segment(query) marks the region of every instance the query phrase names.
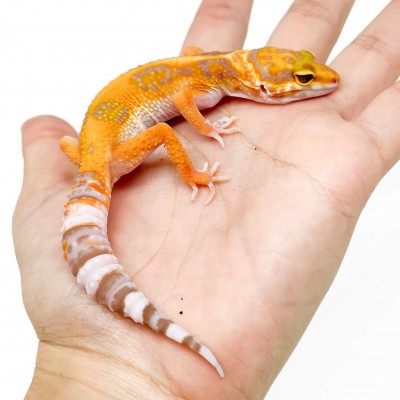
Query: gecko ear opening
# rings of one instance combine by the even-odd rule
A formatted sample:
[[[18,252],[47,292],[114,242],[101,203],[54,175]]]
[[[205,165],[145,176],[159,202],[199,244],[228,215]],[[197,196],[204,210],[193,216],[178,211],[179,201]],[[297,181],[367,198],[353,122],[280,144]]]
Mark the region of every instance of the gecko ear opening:
[[[310,84],[313,81],[314,77],[314,72],[308,69],[304,69],[294,73],[294,77],[297,83],[302,86]]]

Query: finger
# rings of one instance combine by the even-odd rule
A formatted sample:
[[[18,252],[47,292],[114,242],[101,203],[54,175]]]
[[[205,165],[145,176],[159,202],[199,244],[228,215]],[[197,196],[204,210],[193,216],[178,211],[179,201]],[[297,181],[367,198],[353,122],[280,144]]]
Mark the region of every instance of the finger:
[[[342,80],[341,89],[333,98],[337,100],[338,107],[345,118],[352,118],[358,115],[365,106],[379,93],[393,84],[400,72],[400,25],[399,21],[400,9],[400,1],[392,1],[375,19],[332,63],[332,67],[339,71]]]
[[[184,42],[183,48],[194,45],[206,51],[229,51],[242,48],[246,36],[253,0],[242,0],[238,1],[226,0],[203,0],[191,26]]]
[[[384,91],[369,104],[366,108],[359,116],[356,121],[372,138],[379,148],[380,155],[383,161],[386,172],[400,159],[400,115],[399,111],[400,97],[400,81]]]
[[[296,50],[304,49],[312,51],[316,55],[318,60],[323,61],[327,58],[340,33],[355,0],[316,0],[312,1],[306,0],[295,0],[281,21],[276,28],[268,41],[268,45],[277,47],[288,48]]]
[[[76,136],[76,133],[72,127],[64,121],[58,118],[50,116],[41,116],[29,120],[22,126],[22,145],[24,160],[24,188],[29,190],[33,186],[38,190],[42,189],[45,190],[52,187],[56,184],[73,174],[76,168],[64,155],[61,151],[59,145],[60,138],[65,135],[70,136]]]

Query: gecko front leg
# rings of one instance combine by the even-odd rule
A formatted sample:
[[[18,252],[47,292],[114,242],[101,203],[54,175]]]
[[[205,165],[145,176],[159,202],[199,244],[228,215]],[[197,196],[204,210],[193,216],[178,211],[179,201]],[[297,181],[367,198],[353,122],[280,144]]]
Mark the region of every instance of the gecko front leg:
[[[127,141],[123,143],[112,151],[111,169],[116,164],[125,162],[135,164],[140,164],[147,155],[154,151],[160,145],[164,144],[171,160],[174,164],[183,180],[193,189],[191,200],[194,200],[198,192],[198,185],[208,186],[210,193],[205,204],[208,204],[212,199],[215,193],[214,182],[222,182],[229,179],[225,176],[214,176],[220,163],[216,162],[208,172],[208,163],[205,163],[203,168],[199,170],[195,169],[188,155],[171,127],[165,123],[159,123]]]
[[[218,141],[223,148],[225,147],[224,142],[221,136],[223,134],[228,134],[240,132],[240,128],[229,126],[238,118],[234,116],[228,117],[224,117],[213,123],[206,120],[200,112],[195,100],[195,95],[191,89],[186,89],[186,90],[176,93],[173,98],[173,103],[183,117],[200,133],[205,136],[213,138]],[[206,94],[199,92],[198,96],[208,96]],[[211,98],[209,102],[215,102],[215,99]]]

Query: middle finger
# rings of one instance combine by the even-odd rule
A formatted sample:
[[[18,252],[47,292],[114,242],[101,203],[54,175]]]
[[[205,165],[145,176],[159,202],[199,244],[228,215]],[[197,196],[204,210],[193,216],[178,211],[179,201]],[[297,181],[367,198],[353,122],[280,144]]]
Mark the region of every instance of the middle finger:
[[[325,61],[328,56],[340,33],[355,0],[316,0],[312,1],[304,0],[295,0],[274,31],[268,41],[268,45],[296,50],[304,49],[309,50],[316,54],[318,61]]]

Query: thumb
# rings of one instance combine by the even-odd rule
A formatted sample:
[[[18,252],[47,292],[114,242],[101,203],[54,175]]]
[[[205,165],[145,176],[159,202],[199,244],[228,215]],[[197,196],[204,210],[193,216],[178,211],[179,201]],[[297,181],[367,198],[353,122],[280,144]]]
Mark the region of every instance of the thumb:
[[[27,216],[31,216],[35,210],[40,215],[42,211],[42,205],[47,202],[49,198],[55,199],[57,194],[61,195],[60,200],[59,212],[62,212],[62,205],[66,198],[67,193],[77,169],[62,153],[59,147],[59,141],[62,136],[67,135],[77,136],[74,130],[67,122],[52,116],[41,116],[28,120],[22,127],[22,146],[24,162],[24,178],[20,194],[14,214],[13,223],[13,230],[15,235],[17,230],[23,226]],[[54,211],[51,207],[50,213]],[[38,216],[43,219],[43,215]]]
[[[76,169],[60,150],[59,143],[62,136],[72,136],[76,137],[76,132],[68,123],[61,119],[53,116],[39,116],[26,121],[22,127],[22,146],[24,161],[24,181],[22,191],[26,190],[32,193],[33,188],[37,192],[44,192],[57,185],[68,180],[76,173]]]
[[[33,322],[37,326],[39,319],[50,314],[40,314],[45,310],[39,300],[45,293],[46,299],[54,299],[60,288],[60,279],[57,285],[49,279],[50,274],[65,270],[63,277],[72,285],[69,275],[64,267],[64,262],[59,242],[61,237],[59,232],[63,210],[63,205],[67,200],[67,195],[73,177],[76,173],[76,167],[64,156],[59,147],[60,137],[67,135],[76,135],[72,127],[64,121],[58,118],[50,116],[41,116],[29,120],[22,126],[22,145],[24,161],[24,177],[21,192],[13,215],[13,233],[16,256],[20,267],[24,300],[28,313]],[[48,304],[55,305],[50,300]]]

